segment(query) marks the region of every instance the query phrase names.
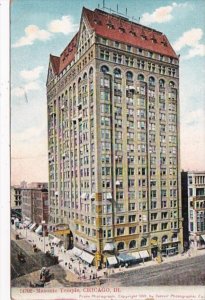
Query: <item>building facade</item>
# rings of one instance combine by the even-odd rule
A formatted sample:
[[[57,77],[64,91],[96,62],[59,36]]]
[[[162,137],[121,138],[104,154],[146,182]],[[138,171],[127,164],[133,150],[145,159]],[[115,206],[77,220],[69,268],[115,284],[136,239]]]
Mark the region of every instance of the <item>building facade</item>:
[[[111,250],[132,252],[145,249],[154,256],[167,249],[175,252],[180,251],[183,243],[181,207],[179,139],[179,59],[164,34],[147,27],[131,22],[127,19],[97,9],[93,11],[83,8],[79,30],[59,57],[50,55],[47,82],[49,183],[49,220],[50,224],[67,223],[72,231],[74,244],[80,247],[88,245],[96,251],[96,260],[100,261],[106,250]]]
[[[205,188],[205,172],[192,171],[194,172],[185,172],[186,180],[187,192],[182,193],[182,197],[187,195],[188,211],[188,221],[189,239],[192,244],[198,247],[205,244]]]
[[[44,221],[48,224],[48,184],[46,183],[35,182],[35,183],[28,184],[27,187],[22,188],[22,214],[23,220],[29,220],[33,223],[40,224]]]
[[[21,209],[22,201],[21,187],[17,186],[12,186],[11,189],[11,209]]]

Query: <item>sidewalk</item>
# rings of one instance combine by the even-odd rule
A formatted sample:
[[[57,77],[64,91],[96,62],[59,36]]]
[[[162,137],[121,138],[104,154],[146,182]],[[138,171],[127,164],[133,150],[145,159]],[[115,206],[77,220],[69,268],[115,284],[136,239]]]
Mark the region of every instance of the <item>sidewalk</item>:
[[[132,270],[144,268],[155,265],[160,265],[156,260],[153,260],[138,264],[128,268],[122,267],[110,269],[106,269],[98,270],[93,266],[89,268],[88,266],[83,263],[80,259],[76,257],[74,258],[72,254],[71,250],[64,250],[57,246],[54,246],[54,255],[59,256],[59,265],[66,271],[67,275],[66,279],[71,282],[90,281],[93,279],[93,275],[101,278],[105,278],[104,272],[107,272],[109,276],[114,273],[121,273],[128,272]],[[16,229],[12,226],[13,229],[19,233],[20,233],[20,237],[26,238],[31,244],[36,244],[37,248],[38,248],[43,252],[50,251],[50,249],[48,237],[42,237],[38,235],[34,232],[32,232],[28,229]],[[188,252],[168,257],[164,257],[160,264],[165,264],[181,260],[187,259],[205,254],[205,249],[199,250],[195,248],[190,248]]]

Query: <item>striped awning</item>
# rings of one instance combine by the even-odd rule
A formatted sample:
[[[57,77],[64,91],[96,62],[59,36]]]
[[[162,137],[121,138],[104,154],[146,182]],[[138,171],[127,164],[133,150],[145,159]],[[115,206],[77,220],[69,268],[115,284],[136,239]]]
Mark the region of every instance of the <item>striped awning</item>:
[[[139,252],[132,252],[128,254],[131,255],[135,257],[137,259],[141,259]]]
[[[150,257],[150,256],[147,250],[141,250],[143,251],[139,251],[140,256],[142,259]]]
[[[72,254],[73,254],[78,257],[81,255],[83,250],[80,249],[76,247],[75,246],[72,250]]]
[[[111,257],[107,257],[107,262],[108,260],[109,265],[113,265],[118,264],[118,262],[115,256],[109,256]]]
[[[84,251],[83,251],[81,255],[80,254],[80,258],[90,264],[91,264],[94,258],[94,256]]]

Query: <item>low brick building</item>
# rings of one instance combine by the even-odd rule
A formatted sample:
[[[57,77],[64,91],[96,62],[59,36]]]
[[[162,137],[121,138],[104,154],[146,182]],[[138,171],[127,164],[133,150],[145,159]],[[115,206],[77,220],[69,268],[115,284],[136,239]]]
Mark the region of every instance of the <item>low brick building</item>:
[[[27,187],[22,189],[22,212],[23,220],[28,219],[33,223],[35,223],[39,224],[43,221],[48,222],[48,185],[49,184],[45,183],[34,182],[30,184],[29,183]]]

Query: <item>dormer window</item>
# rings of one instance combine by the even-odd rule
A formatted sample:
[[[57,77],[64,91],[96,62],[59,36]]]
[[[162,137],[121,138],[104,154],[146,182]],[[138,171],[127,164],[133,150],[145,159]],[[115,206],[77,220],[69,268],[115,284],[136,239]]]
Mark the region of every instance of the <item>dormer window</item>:
[[[109,29],[114,29],[114,25],[110,22],[109,23],[108,21],[107,26]]]
[[[123,27],[119,27],[119,32],[121,33],[125,33],[125,29]]]
[[[136,36],[136,34],[132,29],[129,33],[133,36]]]

